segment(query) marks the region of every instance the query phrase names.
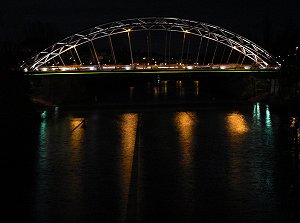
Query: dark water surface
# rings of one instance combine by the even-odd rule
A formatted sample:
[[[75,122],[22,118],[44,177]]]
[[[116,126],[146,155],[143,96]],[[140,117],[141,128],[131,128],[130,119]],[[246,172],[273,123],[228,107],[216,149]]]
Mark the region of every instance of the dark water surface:
[[[30,197],[30,211],[34,222],[79,222],[183,222],[234,222],[261,223],[270,222],[274,223],[299,222],[299,151],[296,137],[290,140],[286,130],[288,118],[274,112],[268,105],[257,103],[233,108],[215,106],[196,109],[142,109],[133,111],[111,110],[63,111],[58,107],[44,110],[37,135],[37,153],[34,163],[34,174]]]

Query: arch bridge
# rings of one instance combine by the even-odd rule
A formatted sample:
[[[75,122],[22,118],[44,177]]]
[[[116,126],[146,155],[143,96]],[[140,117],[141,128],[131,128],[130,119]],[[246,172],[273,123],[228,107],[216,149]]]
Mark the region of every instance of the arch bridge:
[[[280,69],[280,65],[272,55],[264,49],[248,39],[228,30],[212,24],[184,19],[177,18],[155,17],[148,17],[123,20],[99,25],[82,31],[66,38],[56,43],[40,52],[21,65],[21,69],[25,72],[35,73],[46,72],[91,71],[111,71],[140,70],[144,71],[171,70],[205,70],[209,69],[226,70],[262,70],[267,69],[276,70]]]

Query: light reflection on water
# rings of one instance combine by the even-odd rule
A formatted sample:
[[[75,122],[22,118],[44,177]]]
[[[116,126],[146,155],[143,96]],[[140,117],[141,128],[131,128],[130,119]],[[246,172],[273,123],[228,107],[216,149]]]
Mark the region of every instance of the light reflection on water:
[[[40,198],[41,196],[45,196],[45,191],[48,191],[48,185],[47,180],[48,174],[47,174],[49,166],[48,165],[48,150],[47,146],[48,142],[47,127],[47,111],[44,111],[41,115],[42,120],[41,120],[39,136],[39,144],[37,167],[37,188],[36,195],[33,199],[35,200],[36,204],[35,209],[37,210],[33,210],[36,212],[40,219],[45,221],[48,216],[47,209],[43,207],[47,206],[45,205],[46,200]]]
[[[241,114],[230,114],[227,117],[229,134],[230,136],[230,149],[232,150],[229,156],[230,160],[230,173],[231,185],[234,191],[234,195],[238,206],[245,206],[241,202],[253,199],[257,202],[255,205],[249,205],[248,208],[256,211],[262,215],[259,210],[270,211],[276,206],[276,201],[274,195],[276,192],[273,186],[274,181],[275,159],[274,161],[275,151],[275,146],[272,119],[268,105],[265,105],[263,109],[260,103],[255,103],[253,107],[252,119]],[[246,194],[244,190],[248,191]]]
[[[82,171],[83,165],[82,166],[83,152],[83,147],[82,145],[84,141],[85,133],[84,124],[85,120],[81,118],[77,118],[71,117],[69,120],[70,125],[69,128],[70,134],[69,139],[70,147],[69,154],[66,155],[66,161],[65,165],[70,167],[68,169],[68,174],[65,174],[65,188],[68,192],[69,200],[72,201],[65,209],[66,211],[70,210],[71,213],[73,209],[74,210],[78,210],[81,202],[81,196],[83,189],[83,175]],[[78,214],[74,214],[75,220]],[[57,112],[54,113],[57,114]]]
[[[194,211],[195,207],[193,200],[193,196],[195,188],[194,181],[195,176],[194,169],[195,168],[194,161],[194,156],[196,140],[196,132],[195,134],[197,123],[197,116],[195,112],[189,112],[178,112],[174,114],[174,124],[176,128],[178,133],[179,153],[179,160],[182,174],[180,174],[181,178],[180,179],[182,190],[182,198],[181,205],[189,209],[188,211],[183,211],[184,215],[192,211]],[[186,217],[186,221],[188,220]]]
[[[121,215],[122,215],[121,219],[124,221],[126,220],[128,200],[130,192],[131,181],[133,164],[133,159],[136,146],[136,135],[138,120],[138,114],[134,113],[121,114],[120,119],[121,119],[120,126],[121,139],[120,140],[120,170],[121,182],[120,182],[122,198],[122,211]]]
[[[289,202],[280,188],[288,186],[288,182],[282,181],[283,175],[280,169],[285,165],[276,154],[281,154],[282,147],[275,136],[279,128],[280,118],[270,110],[269,106],[258,103],[244,110],[217,109],[190,111],[152,110],[136,113],[117,111],[107,111],[63,112],[57,108],[53,111],[44,111],[39,136],[39,154],[37,162],[36,189],[33,193],[35,204],[35,216],[38,222],[73,222],[101,221],[108,222],[127,222],[132,219],[136,222],[153,222],[160,219],[169,219],[173,222],[198,222],[193,219],[200,219],[204,222],[220,222],[225,219],[231,222],[284,222],[285,214],[278,214],[280,203]],[[86,128],[82,125],[86,120]]]
[[[229,170],[231,177],[230,176],[231,185],[234,189],[234,190],[238,191],[242,182],[242,178],[243,174],[242,172],[243,160],[243,151],[240,150],[244,149],[240,146],[243,140],[246,136],[249,131],[249,127],[247,122],[246,122],[245,118],[242,114],[235,112],[226,115],[226,122],[227,130],[229,137],[228,139],[229,143],[229,150],[230,155],[229,156],[229,160],[230,170]]]
[[[266,105],[266,112],[265,123],[267,128],[270,129],[271,129],[272,125],[271,116],[270,112],[269,107],[270,106]]]
[[[254,121],[255,119],[257,123],[259,123],[261,114],[260,113],[260,103],[256,102],[258,103],[254,104],[253,109],[253,113]]]
[[[227,123],[228,131],[230,134],[230,135],[234,136],[238,135],[239,136],[244,134],[248,132],[249,130],[249,128],[244,116],[240,114],[236,113],[231,113],[227,115],[226,118]]]
[[[196,125],[195,121],[193,120],[191,116],[194,115],[192,112],[179,112],[175,114],[175,125],[177,129],[179,135],[178,138],[179,143],[180,143],[182,159],[181,158],[182,164],[182,166],[186,169],[190,169],[193,161],[193,148],[194,138],[195,136],[194,129]]]

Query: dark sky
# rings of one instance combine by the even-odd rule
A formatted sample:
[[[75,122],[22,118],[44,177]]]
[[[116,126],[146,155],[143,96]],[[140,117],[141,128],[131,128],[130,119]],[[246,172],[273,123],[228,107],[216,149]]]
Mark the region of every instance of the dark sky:
[[[241,35],[255,42],[264,47],[268,47],[275,51],[275,47],[291,47],[299,40],[300,20],[300,14],[295,0],[269,0],[265,1],[259,0],[248,1],[244,0],[207,0],[203,1],[199,0],[139,0],[128,1],[116,0],[85,0],[79,1],[57,0],[7,0],[1,3],[0,14],[0,23],[1,39],[10,40],[21,39],[30,34],[31,27],[35,26],[39,24],[47,29],[54,35],[49,35],[53,43],[67,36],[87,28],[104,23],[124,19],[141,17],[156,16],[176,17],[205,22],[223,27]]]

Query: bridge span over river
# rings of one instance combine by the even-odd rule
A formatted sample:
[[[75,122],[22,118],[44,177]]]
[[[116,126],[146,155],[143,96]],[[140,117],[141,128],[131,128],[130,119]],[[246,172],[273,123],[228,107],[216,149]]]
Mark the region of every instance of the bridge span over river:
[[[38,97],[53,101],[57,104],[63,103],[102,102],[109,99],[118,103],[137,98],[143,102],[151,98],[163,98],[169,101],[196,98],[194,99],[221,98],[226,94],[231,98],[238,98],[242,95],[252,96],[258,92],[271,92],[272,94],[278,90],[278,81],[277,77],[281,75],[281,65],[272,54],[247,38],[221,27],[203,22],[177,18],[155,17],[148,17],[122,20],[99,25],[74,34],[61,40],[38,53],[23,63],[21,68],[32,84],[34,93]]]

